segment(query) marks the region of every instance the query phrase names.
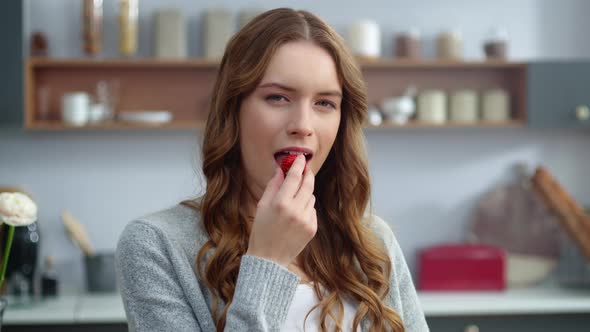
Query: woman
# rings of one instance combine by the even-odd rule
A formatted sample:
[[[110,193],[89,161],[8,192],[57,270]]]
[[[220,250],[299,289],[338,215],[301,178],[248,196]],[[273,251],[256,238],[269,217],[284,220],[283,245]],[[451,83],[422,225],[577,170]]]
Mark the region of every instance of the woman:
[[[207,181],[205,194],[199,198],[131,222],[122,233],[117,249],[117,270],[130,330],[143,331],[284,331],[300,330],[385,331],[428,331],[405,260],[392,232],[384,221],[365,212],[369,201],[370,186],[362,130],[367,111],[367,96],[361,73],[337,33],[321,20],[308,12],[282,8],[265,12],[253,20],[231,39],[222,60],[207,121],[203,144],[203,171]],[[291,153],[298,156],[284,174],[280,166]]]

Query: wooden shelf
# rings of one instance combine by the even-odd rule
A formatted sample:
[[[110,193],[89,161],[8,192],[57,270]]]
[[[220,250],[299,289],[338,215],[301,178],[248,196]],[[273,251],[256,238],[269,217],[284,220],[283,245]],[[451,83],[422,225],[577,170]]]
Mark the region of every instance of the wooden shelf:
[[[28,59],[29,66],[38,67],[107,67],[172,67],[195,68],[218,68],[220,61],[197,58],[177,59],[137,58],[66,58],[54,58],[32,57]],[[490,69],[502,69],[521,68],[527,64],[523,62],[515,62],[495,60],[448,60],[426,59],[421,60],[387,59],[358,59],[359,63],[362,69],[405,68],[419,68],[423,69],[450,68],[463,69],[468,68],[481,69],[485,68]]]
[[[43,131],[83,131],[87,130],[91,131],[128,130],[183,130],[204,129],[205,125],[204,121],[176,121],[161,125],[141,124],[133,124],[121,122],[116,122],[100,124],[93,124],[82,126],[70,126],[58,121],[48,121],[46,122],[36,122],[28,129]],[[483,122],[471,124],[449,123],[438,125],[434,124],[420,123],[415,121],[404,125],[386,123],[379,126],[366,125],[364,129],[370,131],[375,130],[402,129],[447,128],[521,128],[525,124],[519,121],[499,122]]]
[[[187,129],[199,127],[199,123],[205,119],[216,74],[218,63],[201,59],[187,60],[129,59],[65,59],[31,58],[27,61],[26,74],[25,107],[25,128],[32,130],[85,130],[166,129]],[[94,95],[97,83],[102,80],[107,81],[116,81],[120,82],[118,111],[135,111],[166,110],[173,114],[173,123],[160,126],[131,125],[120,123],[74,127],[65,126],[61,121],[60,102],[62,94],[72,91],[84,91]],[[38,105],[37,92],[42,87],[48,87],[50,96],[49,101],[48,114],[41,116]]]
[[[122,130],[183,130],[204,129],[204,122],[200,121],[175,121],[164,124],[134,124],[122,122],[116,122],[97,124],[90,124],[83,126],[71,126],[58,121],[36,121],[27,129],[43,131],[99,131]]]
[[[192,68],[215,69],[219,66],[219,62],[205,59],[181,59],[177,60],[171,59],[140,58],[134,59],[90,59],[81,59],[77,58],[73,59],[60,58],[50,59],[52,58],[33,57],[28,60],[28,65],[35,68],[124,68]]]
[[[451,123],[439,124],[441,125],[435,124],[421,123],[416,121],[412,121],[407,124],[402,125],[389,123],[385,123],[381,125],[377,126],[373,126],[369,125],[364,128],[367,130],[378,130],[395,129],[399,128],[402,129],[411,128],[415,129],[432,128],[445,128],[443,129],[452,128],[519,128],[524,127],[524,123],[522,121],[514,120],[513,121],[503,122],[480,122],[471,124]]]
[[[177,130],[202,128],[208,107],[219,65],[218,61],[194,58],[178,60],[167,60],[152,58],[111,59],[97,58],[79,58],[75,59],[34,57],[28,59],[25,71],[25,129],[48,131],[72,130]],[[415,85],[419,91],[427,89],[441,89],[449,93],[458,89],[468,88],[481,92],[487,89],[500,87],[508,91],[511,99],[511,121],[504,123],[453,124],[437,125],[414,123],[406,125],[385,124],[378,127],[367,127],[367,129],[420,128],[485,128],[522,127],[526,122],[526,73],[528,67],[526,63],[499,61],[448,61],[427,59],[421,60],[381,59],[374,60],[358,59],[368,88],[368,100],[370,105],[377,105],[385,98],[403,94],[409,85]],[[70,91],[83,91],[94,93],[99,80],[119,80],[121,88],[118,111],[168,110],[173,114],[174,122],[159,126],[118,123],[72,127],[64,125],[60,120],[60,101],[63,94]],[[43,86],[50,88],[49,113],[40,117],[37,103],[38,91]]]
[[[381,59],[371,60],[363,59],[359,61],[362,69],[383,69],[387,68],[398,69],[408,68],[429,69],[513,69],[526,67],[526,63],[495,60],[487,60],[483,61],[475,60],[442,60],[430,59],[416,60],[394,59]]]

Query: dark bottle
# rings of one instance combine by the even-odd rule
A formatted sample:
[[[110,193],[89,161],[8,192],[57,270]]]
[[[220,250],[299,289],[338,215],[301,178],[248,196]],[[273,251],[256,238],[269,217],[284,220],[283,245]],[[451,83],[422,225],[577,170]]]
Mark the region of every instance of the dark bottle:
[[[42,276],[41,277],[41,293],[43,297],[48,297],[57,296],[58,291],[58,287],[57,274],[54,267],[54,261],[52,256],[47,256],[45,259],[45,264]]]

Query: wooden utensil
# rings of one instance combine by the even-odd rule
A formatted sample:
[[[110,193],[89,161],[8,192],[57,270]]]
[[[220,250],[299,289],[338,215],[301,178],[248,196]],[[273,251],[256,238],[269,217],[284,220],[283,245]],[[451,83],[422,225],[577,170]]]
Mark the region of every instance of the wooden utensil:
[[[535,188],[541,195],[549,207],[555,211],[559,215],[559,219],[563,227],[580,249],[586,258],[590,259],[590,219],[585,213],[580,205],[564,189],[543,166],[537,168],[532,180]]]
[[[89,240],[85,227],[68,211],[64,210],[62,214],[63,223],[68,234],[70,238],[82,251],[86,256],[94,256],[95,252]]]

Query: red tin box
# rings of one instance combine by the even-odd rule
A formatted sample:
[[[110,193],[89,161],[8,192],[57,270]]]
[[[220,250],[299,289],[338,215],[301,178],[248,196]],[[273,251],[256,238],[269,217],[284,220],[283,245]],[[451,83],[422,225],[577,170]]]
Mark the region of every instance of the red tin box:
[[[506,266],[506,254],[504,250],[497,247],[485,245],[457,244],[447,244],[426,248],[420,252],[418,264],[419,273],[418,288],[425,291],[470,291],[479,290],[483,291],[504,290],[506,286],[505,270]]]

